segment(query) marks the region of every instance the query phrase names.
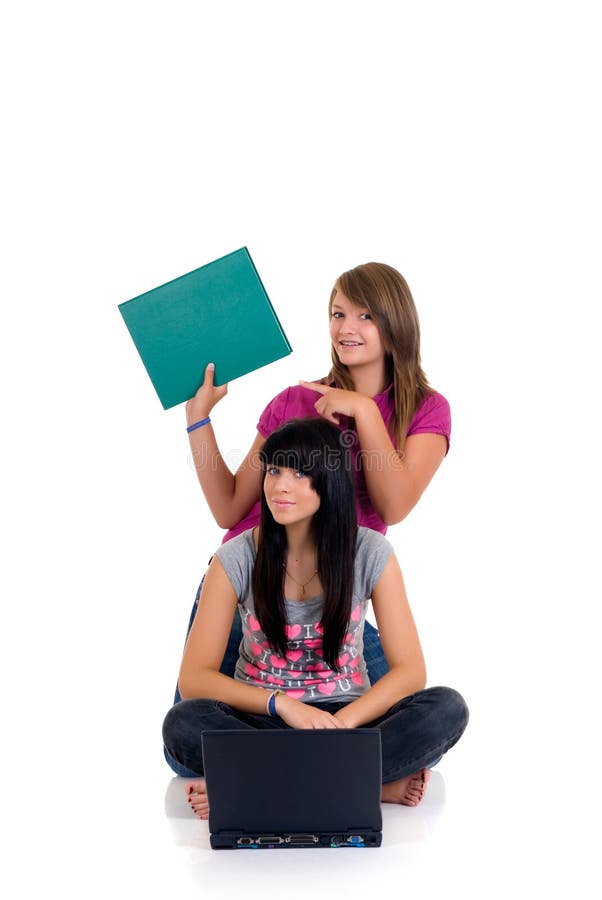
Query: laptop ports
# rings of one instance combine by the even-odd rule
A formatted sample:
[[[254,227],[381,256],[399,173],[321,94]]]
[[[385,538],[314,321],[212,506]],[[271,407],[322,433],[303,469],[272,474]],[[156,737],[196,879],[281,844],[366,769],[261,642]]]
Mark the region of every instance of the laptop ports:
[[[312,834],[295,834],[289,835],[286,839],[286,843],[292,846],[296,845],[309,844],[316,844],[319,840],[317,836]]]
[[[364,837],[360,835],[349,835],[346,839],[347,844],[358,846],[364,846]]]
[[[252,846],[255,844],[255,840],[253,838],[247,837],[239,837],[237,840],[237,844],[241,846]]]
[[[257,845],[274,845],[284,843],[284,838],[280,836],[271,836],[261,836],[257,838]]]

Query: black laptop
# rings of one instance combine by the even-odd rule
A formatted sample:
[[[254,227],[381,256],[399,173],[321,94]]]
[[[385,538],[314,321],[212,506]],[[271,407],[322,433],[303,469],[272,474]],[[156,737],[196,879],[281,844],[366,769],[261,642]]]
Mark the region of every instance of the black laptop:
[[[380,846],[382,841],[381,790],[381,743],[378,729],[346,729],[299,730],[295,729],[210,731],[202,733],[202,746],[210,810],[209,817],[210,842],[213,849],[362,848]]]

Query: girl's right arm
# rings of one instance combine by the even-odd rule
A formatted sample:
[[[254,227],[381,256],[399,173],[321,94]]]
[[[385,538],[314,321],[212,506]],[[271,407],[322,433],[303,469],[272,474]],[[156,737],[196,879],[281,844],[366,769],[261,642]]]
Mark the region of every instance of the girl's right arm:
[[[247,685],[219,672],[230,632],[237,604],[237,596],[219,558],[214,555],[204,579],[196,615],[187,639],[179,674],[178,685],[182,699],[209,698],[222,701],[234,707],[258,714],[266,714],[266,702],[269,694],[260,688]]]
[[[227,644],[237,604],[237,596],[219,558],[214,555],[204,580],[197,612],[186,643],[178,680],[179,693],[183,699],[209,698],[221,701],[239,710],[260,715],[266,715],[269,690],[249,685],[223,674],[219,670]],[[329,713],[284,695],[276,697],[276,708],[279,715],[289,726],[296,728],[337,728],[344,727]]]
[[[216,522],[222,528],[231,528],[238,523],[260,497],[261,491],[262,470],[258,454],[265,441],[258,433],[252,447],[234,475],[228,468],[220,452],[211,423],[189,432],[189,439],[195,468],[202,490]],[[213,381],[214,366],[210,363],[206,368],[204,381],[194,397],[186,403],[187,424],[191,425],[209,416],[212,409],[227,394],[227,385],[215,387]]]

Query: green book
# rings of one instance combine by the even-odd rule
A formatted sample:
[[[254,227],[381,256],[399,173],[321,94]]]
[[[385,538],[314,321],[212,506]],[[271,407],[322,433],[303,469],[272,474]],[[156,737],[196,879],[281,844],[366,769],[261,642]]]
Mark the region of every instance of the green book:
[[[269,299],[247,248],[243,247],[180,277],[120,304],[119,309],[164,409],[168,409],[190,399],[202,384],[206,365],[215,362],[214,384],[221,385],[288,355],[292,349]]]

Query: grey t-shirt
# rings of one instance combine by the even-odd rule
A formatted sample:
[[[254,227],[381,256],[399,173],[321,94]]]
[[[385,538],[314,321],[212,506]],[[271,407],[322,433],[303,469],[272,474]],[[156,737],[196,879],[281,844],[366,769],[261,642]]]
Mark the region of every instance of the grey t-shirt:
[[[332,670],[322,658],[322,629],[323,594],[302,601],[285,599],[287,651],[284,659],[269,644],[254,614],[255,610],[251,587],[255,553],[252,530],[248,530],[221,545],[217,553],[237,596],[243,631],[235,674],[236,679],[267,689],[279,688],[296,698],[313,704],[332,701],[350,701],[362,695],[370,686],[363,657],[363,633],[366,611],[371,594],[392,552],[392,546],[382,535],[370,529],[359,527],[356,548],[351,618],[338,659],[339,670]]]

